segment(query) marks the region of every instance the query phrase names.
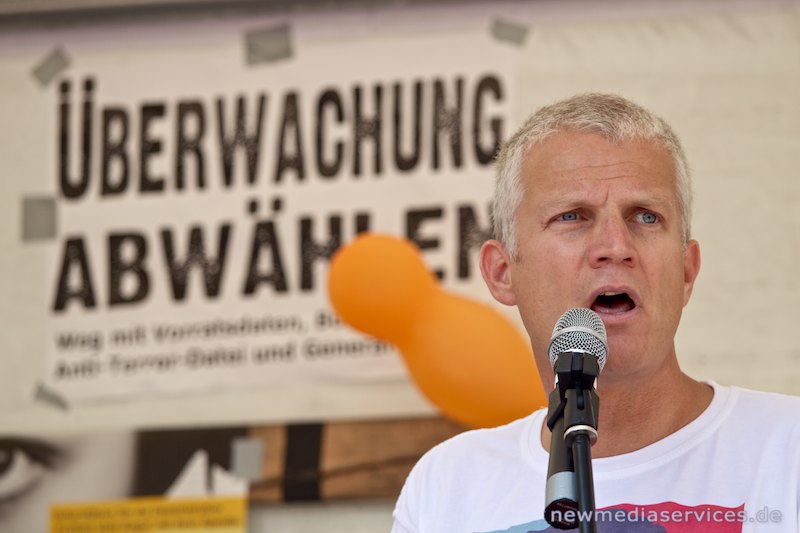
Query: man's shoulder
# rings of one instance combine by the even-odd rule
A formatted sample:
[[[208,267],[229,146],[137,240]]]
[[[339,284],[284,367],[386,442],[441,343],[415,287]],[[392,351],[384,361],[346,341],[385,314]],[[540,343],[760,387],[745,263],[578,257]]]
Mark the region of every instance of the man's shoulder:
[[[417,531],[422,529],[418,524],[438,524],[446,512],[451,512],[454,518],[466,512],[474,513],[486,508],[486,495],[499,494],[512,483],[519,480],[520,469],[530,462],[525,460],[525,445],[534,435],[538,436],[544,414],[542,410],[507,424],[493,428],[469,430],[448,439],[430,449],[414,466],[405,483],[394,512],[396,531]],[[435,530],[444,530],[433,526]]]
[[[756,411],[759,409],[767,409],[780,412],[788,411],[797,413],[800,408],[800,396],[793,395],[782,393],[756,390],[735,386],[726,387],[737,397],[737,408],[752,411]]]
[[[800,396],[781,393],[754,390],[735,386],[727,387],[735,401],[732,406],[731,419],[749,427],[755,432],[778,431],[800,436]]]

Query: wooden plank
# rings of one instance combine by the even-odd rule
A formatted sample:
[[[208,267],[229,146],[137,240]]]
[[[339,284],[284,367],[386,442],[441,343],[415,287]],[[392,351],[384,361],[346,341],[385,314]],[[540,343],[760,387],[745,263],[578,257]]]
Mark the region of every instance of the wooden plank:
[[[314,471],[305,472],[307,482],[313,479],[319,486],[318,499],[325,500],[372,498],[396,498],[408,474],[413,466],[424,453],[437,444],[463,431],[461,426],[442,418],[423,418],[402,420],[328,423],[323,426],[318,468]],[[250,494],[252,502],[273,503],[285,500],[283,488],[285,481],[287,449],[286,426],[251,428],[250,437],[264,439],[263,480],[252,484]]]

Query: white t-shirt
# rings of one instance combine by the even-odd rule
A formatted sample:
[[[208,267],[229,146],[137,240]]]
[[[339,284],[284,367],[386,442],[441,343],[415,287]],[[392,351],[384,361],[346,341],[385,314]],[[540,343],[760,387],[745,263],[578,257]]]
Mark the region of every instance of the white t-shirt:
[[[709,384],[715,389],[711,404],[697,419],[662,440],[631,453],[593,460],[596,506],[599,533],[646,532],[701,533],[800,532],[800,398]],[[539,410],[525,418],[497,428],[468,431],[432,448],[411,471],[395,508],[393,533],[519,533],[554,531],[543,519],[548,456],[541,443],[540,433],[547,411]]]

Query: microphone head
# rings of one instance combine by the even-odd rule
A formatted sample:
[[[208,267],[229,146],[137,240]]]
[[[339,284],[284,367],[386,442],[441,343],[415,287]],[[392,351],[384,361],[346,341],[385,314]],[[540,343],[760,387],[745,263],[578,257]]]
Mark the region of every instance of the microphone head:
[[[600,370],[604,367],[608,355],[607,336],[603,322],[597,313],[587,308],[573,308],[564,313],[555,325],[551,338],[549,348],[550,366],[554,366],[559,354],[571,351],[579,351],[591,354],[597,357]]]

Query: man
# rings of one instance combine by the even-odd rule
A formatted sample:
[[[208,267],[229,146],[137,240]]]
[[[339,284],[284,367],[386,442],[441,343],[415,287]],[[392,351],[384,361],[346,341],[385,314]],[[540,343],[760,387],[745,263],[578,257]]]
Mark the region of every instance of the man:
[[[601,316],[608,334],[609,356],[596,390],[600,398],[599,438],[592,451],[599,532],[657,531],[684,532],[798,531],[800,518],[800,399],[697,382],[680,370],[673,341],[683,308],[688,302],[700,267],[699,244],[690,238],[691,197],[688,168],[680,143],[666,122],[633,103],[616,96],[587,93],[540,109],[505,145],[498,157],[493,221],[497,239],[486,242],[481,250],[481,272],[495,300],[517,306],[530,339],[545,390],[553,390],[554,379],[547,352],[553,325],[568,308],[589,307]],[[551,530],[542,517],[550,435],[543,410],[500,428],[468,432],[441,444],[424,456],[410,474],[394,512],[394,532],[521,532]]]

